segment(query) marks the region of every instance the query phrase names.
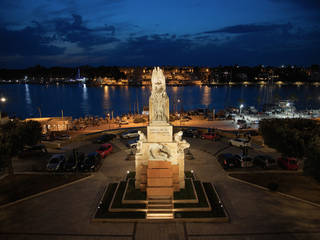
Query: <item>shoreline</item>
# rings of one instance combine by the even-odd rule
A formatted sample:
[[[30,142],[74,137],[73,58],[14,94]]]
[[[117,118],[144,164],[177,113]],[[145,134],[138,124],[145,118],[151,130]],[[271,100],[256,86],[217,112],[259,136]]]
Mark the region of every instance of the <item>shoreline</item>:
[[[223,86],[278,86],[294,86],[309,85],[316,86],[316,87],[320,86],[320,82],[288,82],[278,81],[271,84],[267,82],[249,82],[245,81],[247,82],[235,82],[213,83],[207,83],[197,84],[193,83],[179,84],[173,84],[167,83],[166,86],[170,87],[174,87],[197,86],[206,86],[210,87]],[[22,84],[41,85],[45,86],[46,85],[81,85],[84,83],[77,82],[73,83],[65,82],[52,82],[48,83],[34,82],[8,82],[0,81],[0,85],[3,84],[8,84],[17,85]],[[95,84],[85,83],[87,87],[102,87],[107,86],[128,87],[151,87],[151,83],[149,84]]]

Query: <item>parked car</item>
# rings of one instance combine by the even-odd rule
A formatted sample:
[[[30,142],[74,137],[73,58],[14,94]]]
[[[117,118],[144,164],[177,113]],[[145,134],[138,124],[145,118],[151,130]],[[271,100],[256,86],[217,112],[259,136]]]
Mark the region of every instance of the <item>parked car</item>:
[[[235,157],[240,163],[240,165],[242,168],[253,167],[253,159],[247,156],[237,155],[235,155]]]
[[[142,123],[146,122],[146,119],[145,119],[141,117],[137,117],[135,118],[134,118],[133,122],[136,123]]]
[[[243,123],[245,124],[238,124],[238,129],[247,129],[251,128],[249,124],[247,123]]]
[[[139,140],[139,138],[136,138],[128,140],[127,145],[129,148],[136,148],[137,147],[137,143]]]
[[[241,165],[240,161],[232,154],[230,153],[223,153],[218,156],[218,160],[224,169],[232,168],[236,167],[240,167]]]
[[[279,166],[285,169],[290,170],[297,170],[298,168],[298,164],[296,158],[290,157],[281,157],[277,159]]]
[[[263,168],[271,168],[276,166],[276,160],[271,157],[267,155],[259,155],[255,157],[254,158],[253,163],[255,164],[253,165],[259,166]]]
[[[109,155],[112,151],[113,148],[111,144],[102,144],[96,152],[99,153],[102,158],[105,158],[105,156]]]
[[[77,157],[75,159],[75,156],[70,156],[67,160],[65,164],[65,166],[64,170],[67,171],[76,171],[78,169],[80,161],[81,163],[85,157],[85,154],[83,153],[77,153]]]
[[[183,116],[179,119],[183,122],[186,122],[190,120],[191,120],[193,119],[189,116],[185,115],[186,116]]]
[[[234,139],[230,139],[229,141],[229,145],[239,147],[250,147],[251,145],[249,140],[247,139],[241,138],[238,138]]]
[[[186,129],[188,130],[184,130],[183,133],[183,137],[193,138],[197,137],[196,136],[193,131],[192,129]]]
[[[129,122],[125,120],[121,120],[119,123],[119,125],[128,125],[129,123]]]
[[[81,161],[80,161],[79,165],[79,169],[82,171],[95,171],[101,162],[101,157],[99,153],[97,152],[92,152],[94,153],[90,153]]]
[[[36,144],[38,145],[29,146],[25,146],[24,150],[18,155],[21,157],[25,157],[35,155],[40,155],[48,153],[46,146],[43,144]]]
[[[71,136],[67,134],[60,134],[62,135],[59,134],[57,135],[56,135],[55,139],[58,140],[70,140],[71,138]]]
[[[104,143],[108,142],[112,140],[117,136],[113,134],[105,134],[99,137],[92,142],[97,143]]]
[[[49,160],[47,164],[47,170],[50,171],[60,171],[64,169],[66,160],[64,155],[62,154],[54,154]]]
[[[130,130],[125,132],[121,134],[121,138],[132,138],[137,137],[139,136],[138,131],[139,130],[134,129],[132,130]]]
[[[205,139],[215,141],[219,140],[221,137],[221,136],[217,134],[212,132],[207,132],[209,133],[205,133],[201,135],[201,139]]]

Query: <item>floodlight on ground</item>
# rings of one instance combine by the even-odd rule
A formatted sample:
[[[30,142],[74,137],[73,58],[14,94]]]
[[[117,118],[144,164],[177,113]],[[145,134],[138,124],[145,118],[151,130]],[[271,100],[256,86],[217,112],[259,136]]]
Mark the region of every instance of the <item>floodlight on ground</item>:
[[[1,97],[0,101],[1,99],[1,102],[6,102],[7,99],[5,97]]]

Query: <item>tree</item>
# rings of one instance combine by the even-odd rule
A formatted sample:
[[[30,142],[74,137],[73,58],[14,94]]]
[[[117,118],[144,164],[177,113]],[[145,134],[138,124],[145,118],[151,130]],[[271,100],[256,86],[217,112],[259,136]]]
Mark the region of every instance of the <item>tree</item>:
[[[40,141],[41,137],[41,127],[40,123],[33,121],[23,122],[15,121],[11,121],[1,127],[0,140],[0,167],[8,167],[9,173],[11,176],[13,173],[12,158],[17,155],[21,151],[22,151],[25,145],[32,145],[36,144]]]
[[[40,123],[35,121],[27,121],[21,123],[18,130],[23,140],[23,144],[25,145],[29,145],[29,146],[37,144],[40,141],[42,132],[42,128]]]
[[[316,121],[308,119],[263,119],[259,124],[259,130],[262,135],[264,139],[265,144],[277,150],[284,155],[298,158],[305,159],[304,164],[304,169],[305,173],[310,174],[320,180],[320,125]]]

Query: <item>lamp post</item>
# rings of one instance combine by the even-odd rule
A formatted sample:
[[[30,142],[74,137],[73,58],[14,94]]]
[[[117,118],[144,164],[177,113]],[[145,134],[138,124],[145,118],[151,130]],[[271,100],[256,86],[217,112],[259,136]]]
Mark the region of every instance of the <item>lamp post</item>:
[[[2,98],[0,99],[1,103],[4,103],[8,100],[4,97],[0,97]],[[2,118],[2,111],[0,111],[0,122]]]
[[[239,113],[241,116],[241,111],[244,106],[242,103],[239,108],[240,109]]]
[[[181,108],[180,106],[180,111],[179,115],[180,121],[180,128],[181,126]],[[180,97],[177,101],[179,105],[181,101],[180,99]],[[178,106],[177,107],[178,109]]]

